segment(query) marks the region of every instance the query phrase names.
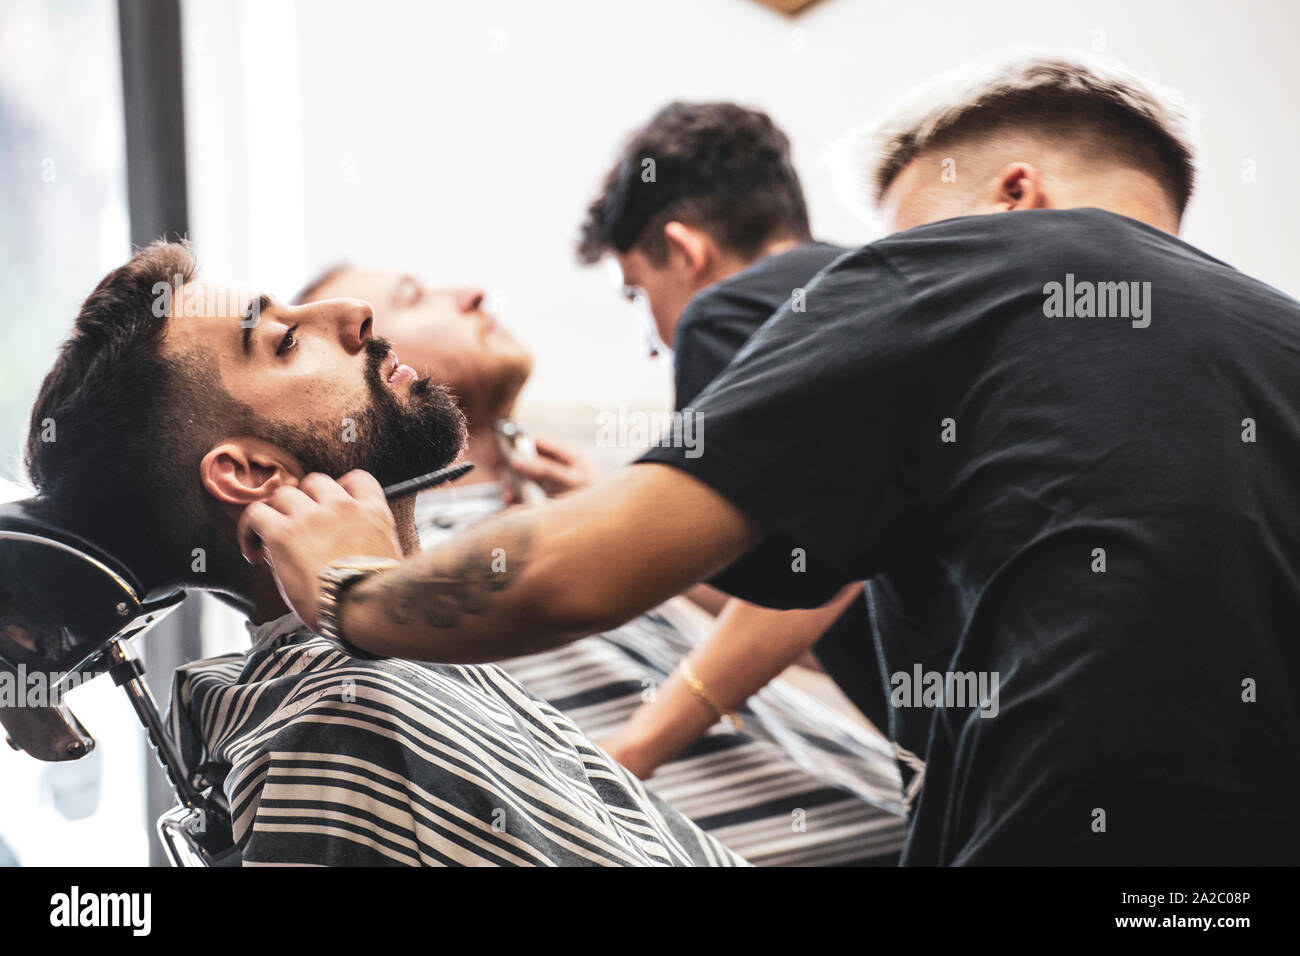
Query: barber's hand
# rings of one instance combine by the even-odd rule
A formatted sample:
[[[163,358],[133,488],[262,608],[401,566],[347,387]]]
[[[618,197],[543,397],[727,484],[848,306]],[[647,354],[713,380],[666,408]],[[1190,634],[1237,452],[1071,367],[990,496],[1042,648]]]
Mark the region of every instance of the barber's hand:
[[[516,454],[509,461],[509,466],[521,476],[538,484],[547,496],[552,497],[593,484],[600,476],[600,472],[583,455],[572,449],[548,440],[537,438],[534,442],[537,452],[537,457]]]
[[[658,768],[668,758],[654,754],[654,748],[624,730],[620,730],[610,737],[599,742],[598,746],[614,760],[639,779],[645,780],[651,777]]]
[[[320,473],[307,474],[295,487],[281,486],[265,500],[248,505],[237,524],[238,541],[245,558],[251,563],[267,562],[273,572],[282,598],[309,628],[317,630],[318,575],[328,562],[351,556],[403,557],[392,513],[377,480],[365,471],[351,471],[336,481]]]

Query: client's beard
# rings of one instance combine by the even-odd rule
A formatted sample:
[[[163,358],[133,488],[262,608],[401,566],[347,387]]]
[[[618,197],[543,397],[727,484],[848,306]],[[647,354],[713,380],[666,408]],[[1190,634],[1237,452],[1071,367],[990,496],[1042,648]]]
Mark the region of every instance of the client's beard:
[[[388,339],[372,338],[366,342],[365,377],[371,400],[369,406],[349,413],[350,427],[340,422],[318,423],[306,429],[278,422],[266,423],[262,433],[271,441],[291,452],[308,472],[321,472],[335,478],[355,469],[367,470],[384,486],[444,467],[458,455],[466,439],[466,420],[450,392],[427,377],[411,382],[405,402],[382,380],[381,367],[392,347]]]

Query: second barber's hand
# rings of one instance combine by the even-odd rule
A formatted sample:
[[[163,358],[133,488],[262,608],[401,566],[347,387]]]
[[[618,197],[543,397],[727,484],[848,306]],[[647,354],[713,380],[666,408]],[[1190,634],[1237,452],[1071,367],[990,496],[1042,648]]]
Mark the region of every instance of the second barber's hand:
[[[352,471],[335,481],[324,474],[309,474],[294,487],[281,486],[266,499],[247,506],[236,527],[242,553],[250,563],[265,561],[271,568],[283,600],[311,630],[318,630],[319,573],[332,561],[357,556],[401,559],[402,551],[391,509],[377,480],[365,471]]]
[[[510,459],[509,464],[520,476],[537,484],[549,498],[586,487],[599,479],[600,473],[582,454],[564,445],[537,437],[534,441],[537,455],[515,454]]]

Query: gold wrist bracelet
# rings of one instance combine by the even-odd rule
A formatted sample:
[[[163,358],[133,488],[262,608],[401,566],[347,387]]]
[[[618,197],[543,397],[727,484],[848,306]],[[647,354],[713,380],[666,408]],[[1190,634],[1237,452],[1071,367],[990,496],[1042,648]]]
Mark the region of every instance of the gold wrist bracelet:
[[[724,708],[718,705],[708,692],[703,683],[694,672],[687,659],[683,658],[680,662],[679,669],[686,685],[693,695],[715,713],[717,719],[725,719],[731,724],[734,730],[738,731],[742,729],[743,723],[738,713]]]

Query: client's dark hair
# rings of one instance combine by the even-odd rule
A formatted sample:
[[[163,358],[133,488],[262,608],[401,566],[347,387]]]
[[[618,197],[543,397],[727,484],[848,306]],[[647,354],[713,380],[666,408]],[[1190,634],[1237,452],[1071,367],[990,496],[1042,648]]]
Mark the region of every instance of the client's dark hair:
[[[196,359],[182,367],[162,356],[159,347],[166,333],[168,312],[160,295],[193,280],[197,266],[187,243],[157,242],[136,253],[127,263],[107,274],[82,305],[76,321],[34,403],[25,454],[26,469],[50,515],[120,558],[149,587],[185,576],[194,548],[205,548],[207,583],[220,583],[220,547],[213,540],[215,522],[196,478],[196,450],[212,433],[212,422],[232,423],[252,411],[232,398],[220,385],[214,368]]]
[[[579,260],[590,265],[608,251],[626,253],[636,246],[658,265],[664,261],[668,250],[661,230],[667,222],[677,220],[707,231],[727,250],[745,258],[755,257],[772,239],[810,239],[808,215],[799,180],[791,162],[789,141],[766,114],[730,103],[673,103],[663,108],[627,141],[617,164],[608,172],[600,195],[590,205],[578,244]]]
[[[307,282],[290,300],[292,305],[300,305],[314,300],[325,285],[352,267],[350,263],[345,261],[336,263],[324,269]]]
[[[94,542],[128,565],[144,586],[185,585],[226,592],[246,600],[255,572],[240,556],[233,537],[230,516],[200,482],[200,461],[219,441],[233,435],[256,436],[291,453],[306,471],[337,475],[363,467],[384,485],[445,465],[455,457],[465,438],[465,421],[451,394],[426,377],[411,383],[407,402],[400,402],[380,379],[380,368],[391,347],[387,340],[369,336],[364,343],[368,403],[348,412],[357,436],[336,442],[327,422],[294,423],[263,415],[224,389],[216,354],[198,344],[162,353],[160,346],[167,335],[180,332],[167,316],[184,314],[177,297],[196,272],[188,245],[156,242],[104,278],[81,307],[76,322],[34,404],[26,452],[27,470],[49,515]]]

